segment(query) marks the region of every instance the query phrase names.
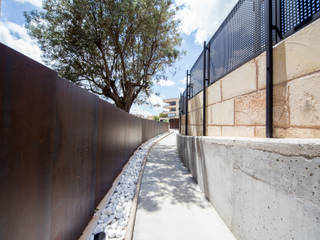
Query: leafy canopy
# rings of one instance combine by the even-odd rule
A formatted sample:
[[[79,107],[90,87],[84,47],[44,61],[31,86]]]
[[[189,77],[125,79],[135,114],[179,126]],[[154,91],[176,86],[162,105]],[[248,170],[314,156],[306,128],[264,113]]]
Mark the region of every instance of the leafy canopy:
[[[161,113],[160,112],[159,117],[163,118],[167,118],[168,116],[168,114],[166,113]]]
[[[113,100],[117,107],[129,112],[131,106],[134,102],[139,103],[144,102],[151,91],[151,87],[154,81],[165,76],[165,69],[173,64],[180,54],[178,47],[182,42],[178,31],[179,23],[175,15],[178,9],[171,0],[44,0],[43,5],[44,12],[33,11],[25,14],[27,22],[26,27],[30,35],[37,40],[44,54],[44,60],[56,70],[63,77],[97,94]]]

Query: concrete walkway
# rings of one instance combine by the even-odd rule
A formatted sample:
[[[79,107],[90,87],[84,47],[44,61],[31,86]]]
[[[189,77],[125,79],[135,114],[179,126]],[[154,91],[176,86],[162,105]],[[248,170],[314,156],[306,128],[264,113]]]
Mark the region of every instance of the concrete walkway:
[[[186,169],[180,161],[176,149],[176,138],[175,134],[171,134],[155,145],[149,155],[143,176],[139,198],[133,237],[134,240],[201,240],[235,240],[234,236],[225,225],[212,206],[206,199]]]

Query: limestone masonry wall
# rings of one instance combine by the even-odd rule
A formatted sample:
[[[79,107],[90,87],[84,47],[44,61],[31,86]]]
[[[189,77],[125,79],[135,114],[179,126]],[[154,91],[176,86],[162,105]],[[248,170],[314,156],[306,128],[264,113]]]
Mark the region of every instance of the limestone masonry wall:
[[[273,120],[274,128],[274,137],[285,138],[320,138],[320,23],[319,19],[283,41],[276,45],[273,50],[274,72]],[[265,53],[248,62],[211,85],[206,89],[207,131],[207,136],[265,137],[266,101],[266,72]],[[197,136],[202,136],[202,118],[203,92],[201,92],[188,101],[188,135]],[[182,119],[181,126],[184,132],[186,119]]]

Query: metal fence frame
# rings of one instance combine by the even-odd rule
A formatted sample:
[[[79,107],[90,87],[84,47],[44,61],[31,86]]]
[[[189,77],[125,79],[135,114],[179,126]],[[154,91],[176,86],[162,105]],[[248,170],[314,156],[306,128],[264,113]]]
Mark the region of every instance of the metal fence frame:
[[[273,63],[272,49],[275,44],[283,40],[317,19],[320,18],[320,0],[251,0],[254,2],[263,2],[264,5],[260,5],[263,9],[265,15],[260,18],[264,20],[259,29],[264,29],[265,34],[264,38],[265,46],[259,50],[247,60],[239,63],[235,65],[227,72],[210,82],[211,69],[210,60],[207,56],[210,52],[211,45],[214,40],[227,23],[229,18],[239,7],[245,0],[239,0],[215,33],[211,38],[208,44],[204,42],[203,50],[193,66],[192,67],[190,73],[187,69],[186,89],[180,98],[180,103],[186,108],[180,108],[180,116],[184,114],[186,115],[185,126],[185,135],[188,135],[188,100],[194,97],[202,91],[203,91],[203,136],[206,135],[206,93],[205,89],[231,72],[259,55],[266,50],[266,136],[270,138],[272,137],[272,115],[273,77]],[[193,91],[192,76],[192,72],[196,65],[199,61],[203,61],[203,68],[202,89],[194,94]]]

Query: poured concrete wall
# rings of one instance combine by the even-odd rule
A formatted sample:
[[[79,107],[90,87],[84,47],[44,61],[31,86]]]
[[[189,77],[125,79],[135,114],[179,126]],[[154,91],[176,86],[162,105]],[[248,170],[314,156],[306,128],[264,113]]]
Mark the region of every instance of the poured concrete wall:
[[[189,169],[208,199],[234,234],[238,240],[251,240],[255,239],[264,240],[292,240],[320,240],[320,140],[296,139],[220,138],[214,137],[189,137],[177,135],[178,150],[182,161]]]
[[[320,138],[320,63],[319,59],[320,53],[320,19],[319,19],[283,41],[274,47],[274,83],[273,112],[274,136],[281,138]],[[208,136],[265,137],[266,101],[266,72],[265,53],[264,53],[241,66],[210,86],[206,90],[207,132]],[[202,136],[203,96],[201,92],[189,100],[188,134],[192,136]]]

